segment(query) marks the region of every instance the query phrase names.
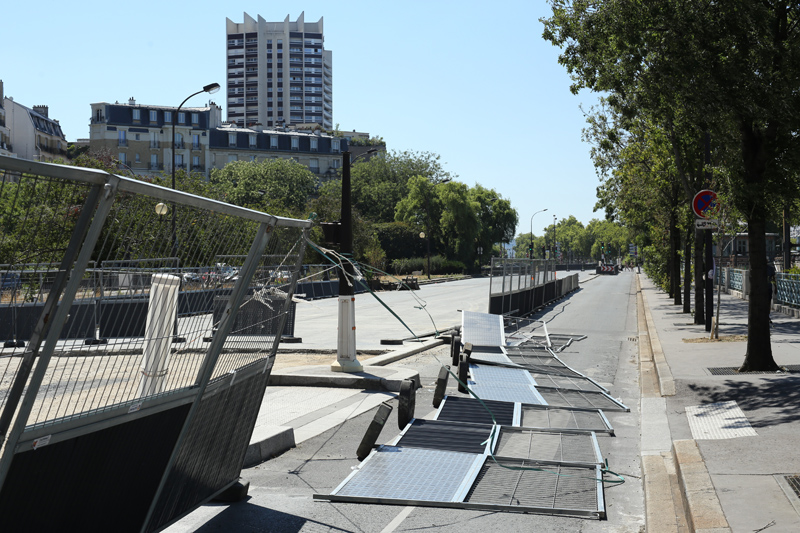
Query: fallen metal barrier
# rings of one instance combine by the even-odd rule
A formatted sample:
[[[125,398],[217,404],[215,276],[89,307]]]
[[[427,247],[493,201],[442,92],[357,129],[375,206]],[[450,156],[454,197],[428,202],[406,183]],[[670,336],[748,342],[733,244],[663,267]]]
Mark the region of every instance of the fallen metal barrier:
[[[105,529],[157,532],[236,484],[284,326],[291,313],[291,299],[311,222],[277,217],[93,169],[41,163],[0,156],[0,264],[5,264],[0,318],[28,312],[34,325],[26,341],[0,351],[0,531],[74,531]],[[226,266],[237,273],[223,282],[225,304],[216,317],[211,306],[182,314],[180,292],[192,292],[186,277],[221,256],[241,258]],[[235,329],[240,308],[269,307],[271,312],[257,314],[261,333],[230,346],[228,340]],[[107,335],[105,342],[87,345],[80,339],[97,328]],[[97,300],[111,306],[95,315],[74,309],[96,309]],[[94,279],[117,279],[97,294]],[[277,281],[273,274],[276,260],[289,280]],[[29,272],[47,272],[48,283],[31,286],[38,279]],[[38,294],[36,302],[26,301],[25,295]],[[135,268],[120,265],[137,260]]]

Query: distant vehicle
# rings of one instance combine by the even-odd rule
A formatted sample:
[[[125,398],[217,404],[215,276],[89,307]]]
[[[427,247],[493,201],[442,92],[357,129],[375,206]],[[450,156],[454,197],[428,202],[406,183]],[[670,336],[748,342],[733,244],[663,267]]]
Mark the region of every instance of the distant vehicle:
[[[22,286],[20,276],[18,273],[8,272],[6,273],[0,273],[0,289],[5,290],[18,290]]]

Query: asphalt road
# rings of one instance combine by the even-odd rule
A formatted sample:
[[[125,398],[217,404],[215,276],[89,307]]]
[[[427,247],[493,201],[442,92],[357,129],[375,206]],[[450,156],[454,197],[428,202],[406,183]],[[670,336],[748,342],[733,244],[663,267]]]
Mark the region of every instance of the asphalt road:
[[[605,413],[616,431],[616,437],[598,436],[601,450],[611,470],[623,476],[627,481],[620,485],[607,484],[604,492],[608,517],[605,521],[555,516],[449,509],[327,502],[312,500],[313,493],[326,494],[333,490],[357,466],[356,449],[374,413],[370,411],[316,437],[274,459],[243,471],[242,477],[251,483],[248,500],[230,505],[208,505],[195,512],[207,519],[197,532],[263,531],[315,533],[344,531],[386,533],[406,531],[469,532],[501,531],[644,532],[644,509],[640,467],[639,391],[635,341],[636,333],[635,286],[633,276],[621,274],[617,276],[601,276],[582,285],[581,290],[545,309],[535,317],[546,321],[549,333],[587,334],[586,340],[574,343],[559,355],[567,363],[610,389],[612,395],[631,408],[631,413],[611,412]],[[424,418],[431,413],[433,388],[440,364],[448,362],[449,347],[441,347],[394,363],[415,368],[420,374],[423,388],[416,392],[417,417]],[[481,280],[434,286],[450,300],[453,310],[464,309],[464,287],[480,284]],[[399,433],[395,409],[377,442],[387,442]]]

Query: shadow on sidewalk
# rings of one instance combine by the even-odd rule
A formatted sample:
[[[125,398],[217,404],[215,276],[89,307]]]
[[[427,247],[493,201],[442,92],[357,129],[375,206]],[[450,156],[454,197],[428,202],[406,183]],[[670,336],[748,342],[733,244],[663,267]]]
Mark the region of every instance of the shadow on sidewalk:
[[[704,403],[724,402],[733,400],[745,411],[750,422],[753,427],[767,427],[800,421],[800,376],[792,375],[784,375],[777,377],[766,377],[749,374],[745,374],[741,377],[749,381],[726,380],[723,384],[713,387],[690,384],[687,386],[698,395]],[[753,412],[762,409],[769,410],[762,413]]]

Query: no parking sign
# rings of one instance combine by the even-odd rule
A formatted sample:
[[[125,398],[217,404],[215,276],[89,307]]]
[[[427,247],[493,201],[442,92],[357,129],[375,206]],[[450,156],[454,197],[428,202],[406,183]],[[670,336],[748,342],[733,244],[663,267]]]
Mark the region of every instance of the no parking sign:
[[[695,215],[700,218],[706,219],[715,215],[719,209],[719,205],[717,195],[714,191],[708,190],[700,190],[694,197],[692,203],[692,208]]]

